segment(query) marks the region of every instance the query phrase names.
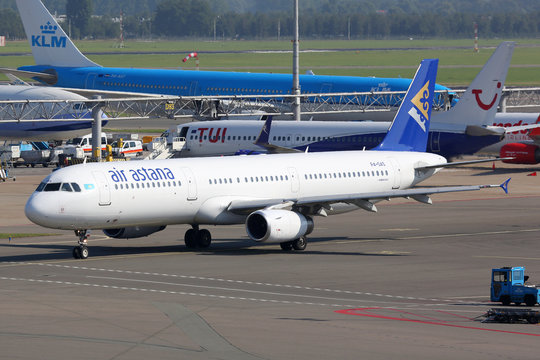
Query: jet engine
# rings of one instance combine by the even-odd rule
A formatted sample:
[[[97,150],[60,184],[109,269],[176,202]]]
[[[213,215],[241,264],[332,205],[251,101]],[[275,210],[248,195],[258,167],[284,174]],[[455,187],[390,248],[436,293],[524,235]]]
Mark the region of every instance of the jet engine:
[[[144,226],[138,227],[140,226],[122,228],[110,229],[103,229],[104,234],[112,238],[120,238],[124,239],[133,238],[137,238],[147,236],[154,233],[162,230],[166,228],[164,224],[163,226]]]
[[[506,163],[521,164],[538,164],[540,161],[540,149],[538,146],[531,144],[514,143],[510,143],[503,146],[500,151],[500,157],[514,157],[514,159],[508,160],[502,160]]]
[[[280,243],[294,240],[299,238],[312,232],[314,224],[311,218],[295,212],[287,210],[277,210],[269,209],[267,210],[259,210],[252,213],[246,218],[246,230],[249,237],[253,240],[259,242]]]

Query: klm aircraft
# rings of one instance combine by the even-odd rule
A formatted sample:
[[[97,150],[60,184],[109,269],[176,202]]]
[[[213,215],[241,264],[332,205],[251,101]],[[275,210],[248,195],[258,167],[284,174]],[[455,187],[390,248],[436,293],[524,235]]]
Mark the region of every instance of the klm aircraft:
[[[118,68],[103,67],[90,60],[77,49],[40,0],[17,0],[17,4],[36,64],[35,66],[24,66],[11,72],[29,76],[44,83],[58,87],[94,90],[98,92],[114,91],[113,92],[186,96],[244,95],[283,95],[291,93],[292,83],[292,74],[276,74],[181,70]],[[406,91],[411,83],[411,79],[337,76],[300,75],[300,84],[302,93],[359,92],[374,91]],[[444,86],[436,85],[434,90],[450,90]]]

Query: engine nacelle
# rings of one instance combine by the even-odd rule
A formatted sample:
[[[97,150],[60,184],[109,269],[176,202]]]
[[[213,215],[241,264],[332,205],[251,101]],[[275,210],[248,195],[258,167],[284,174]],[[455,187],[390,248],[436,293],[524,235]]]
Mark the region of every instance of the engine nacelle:
[[[165,224],[164,226],[140,226],[122,228],[110,229],[103,229],[104,234],[112,238],[120,238],[124,239],[133,238],[137,238],[147,236],[154,233],[162,230],[166,228]]]
[[[538,146],[531,144],[514,143],[510,143],[503,146],[500,152],[500,157],[514,157],[514,159],[508,160],[502,160],[506,163],[521,164],[538,164],[540,161],[540,149]]]
[[[297,239],[312,232],[314,224],[311,218],[295,212],[287,210],[275,210],[270,209],[266,210],[259,210],[252,213],[246,218],[246,232],[251,239],[258,242],[278,243],[290,241]]]

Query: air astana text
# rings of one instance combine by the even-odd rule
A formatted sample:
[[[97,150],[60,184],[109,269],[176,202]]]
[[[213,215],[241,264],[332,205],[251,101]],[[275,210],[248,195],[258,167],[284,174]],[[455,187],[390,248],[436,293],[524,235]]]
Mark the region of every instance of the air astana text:
[[[108,171],[113,182],[117,183],[120,182],[126,182],[131,180],[136,182],[140,181],[167,180],[167,179],[172,180],[176,179],[173,173],[169,168],[148,168],[142,167],[138,169],[134,169],[124,170],[125,169],[118,170],[114,168]],[[129,176],[130,180],[127,180]]]

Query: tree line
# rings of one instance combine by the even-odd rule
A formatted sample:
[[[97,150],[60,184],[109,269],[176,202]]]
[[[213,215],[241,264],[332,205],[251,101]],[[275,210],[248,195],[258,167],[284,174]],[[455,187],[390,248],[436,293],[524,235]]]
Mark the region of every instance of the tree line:
[[[523,13],[522,8],[487,15],[473,12],[461,12],[449,11],[444,5],[442,14],[428,11],[431,7],[423,12],[413,11],[405,11],[401,8],[386,10],[367,5],[362,11],[351,11],[347,13],[340,9],[340,4],[346,4],[346,0],[338,1],[334,3],[321,2],[321,8],[306,8],[300,11],[300,33],[302,38],[347,38],[356,39],[402,37],[423,37],[458,38],[471,37],[473,32],[473,23],[477,23],[480,36],[484,38],[501,37],[535,37],[540,35],[540,9]],[[140,13],[126,12],[122,19],[124,38],[137,38],[160,37],[167,38],[238,39],[275,39],[279,37],[292,38],[293,20],[292,11],[239,12],[233,11],[221,12],[227,7],[215,5],[215,0],[163,0],[159,2],[154,1],[154,6],[145,6]],[[120,37],[120,13],[113,16],[93,16],[95,4],[98,0],[67,0],[65,7],[66,21],[61,25],[74,39],[89,38],[95,39],[116,38]],[[17,12],[9,7],[0,10],[0,34],[12,39],[26,38]],[[426,0],[405,0],[400,3],[403,8],[408,2],[410,6]],[[451,3],[442,0],[439,5]],[[453,6],[461,2],[454,0]],[[361,1],[374,5],[367,0]]]

